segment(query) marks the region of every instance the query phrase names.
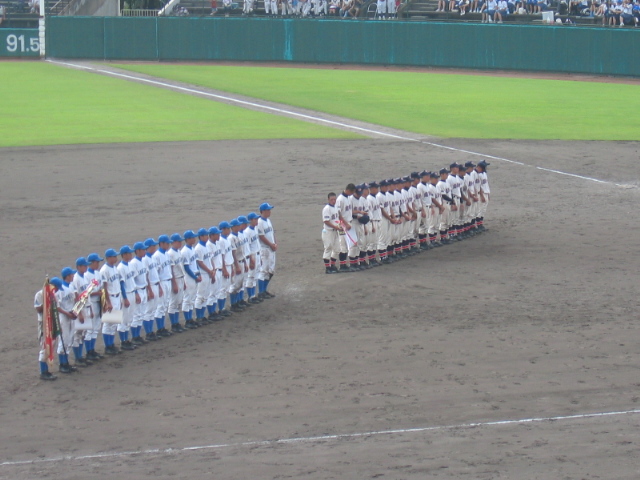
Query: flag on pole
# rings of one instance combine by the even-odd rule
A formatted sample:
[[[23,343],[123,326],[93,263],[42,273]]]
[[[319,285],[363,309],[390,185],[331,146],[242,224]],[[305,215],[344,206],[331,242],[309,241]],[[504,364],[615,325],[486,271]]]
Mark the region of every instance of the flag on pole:
[[[42,329],[46,358],[49,364],[53,363],[55,352],[54,346],[55,340],[61,332],[60,327],[57,306],[55,299],[54,286],[50,284],[48,276],[42,289],[43,297],[43,315]]]

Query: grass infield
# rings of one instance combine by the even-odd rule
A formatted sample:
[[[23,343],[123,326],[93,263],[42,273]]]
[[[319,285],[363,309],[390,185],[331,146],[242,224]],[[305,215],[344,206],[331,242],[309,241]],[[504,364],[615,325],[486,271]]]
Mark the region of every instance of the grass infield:
[[[423,134],[445,137],[520,139],[605,140],[640,140],[640,115],[634,114],[640,106],[640,85],[635,85],[457,74],[440,74],[425,72],[402,72],[292,68],[246,67],[199,65],[159,65],[155,63],[116,65],[120,68],[165,78],[302,107]]]
[[[81,71],[73,70],[41,62],[0,62],[0,76],[3,92],[0,108],[0,147],[15,146],[96,143],[214,140],[226,139],[327,138],[360,138],[351,133],[210,101],[205,99]]]

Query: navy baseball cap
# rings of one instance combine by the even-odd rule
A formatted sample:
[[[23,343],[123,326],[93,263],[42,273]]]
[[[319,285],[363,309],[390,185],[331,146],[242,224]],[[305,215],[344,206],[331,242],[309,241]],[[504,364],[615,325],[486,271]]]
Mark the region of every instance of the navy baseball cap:
[[[142,242],[137,242],[133,245],[133,249],[134,251],[141,250],[146,250],[146,247],[144,243]]]
[[[88,255],[87,260],[88,262],[103,261],[104,259],[100,257],[97,253],[92,253]]]
[[[231,228],[231,226],[228,221],[223,221],[219,224],[218,228],[221,230]]]
[[[144,245],[147,249],[148,248],[152,246],[158,245],[158,242],[154,241],[156,240],[152,238],[149,238],[144,241]]]
[[[200,228],[197,233],[198,236],[208,236],[208,230],[204,228]]]
[[[76,266],[89,266],[89,263],[85,257],[78,257],[76,260]]]
[[[62,269],[61,274],[62,279],[66,278],[69,275],[75,274],[76,272],[77,271],[69,267],[66,267]]]
[[[485,168],[491,164],[483,160],[479,162],[478,165],[479,166],[485,169],[487,169]]]
[[[233,218],[229,223],[230,227],[235,227],[240,225],[240,221],[239,223],[238,219]]]
[[[465,163],[465,167],[467,168],[471,168],[477,166],[471,161],[469,161]]]
[[[266,210],[270,210],[274,208],[274,206],[273,206],[267,202],[264,202],[266,203],[262,203],[259,207],[259,210],[262,211]]]
[[[62,283],[63,283],[61,279],[57,277],[52,277],[49,281],[49,283],[53,285],[57,288],[59,289],[62,287]]]
[[[435,172],[433,172],[430,174],[430,178],[437,178],[435,179],[439,178],[439,174]]]
[[[167,235],[163,234],[164,235],[160,235],[158,239],[158,243],[170,243],[170,239]]]
[[[453,164],[450,164],[449,168],[454,169],[452,168],[457,168],[460,166],[456,163],[451,163]]]
[[[116,250],[110,248],[105,251],[105,257],[117,257],[118,253],[117,254]]]
[[[449,173],[449,170],[445,169],[447,168],[443,168],[439,171],[440,175],[444,174]]]
[[[173,233],[170,238],[171,242],[182,241],[184,240],[182,236],[178,233]]]
[[[183,234],[185,240],[187,239],[196,238],[196,235],[192,230],[188,230],[184,232],[184,236]]]
[[[388,186],[389,184],[387,180],[383,180],[380,182],[380,186]]]
[[[412,179],[416,179],[420,178],[420,174],[417,172],[412,172],[410,175],[410,176]]]
[[[125,245],[120,248],[120,255],[131,253],[135,253],[134,252],[128,245]]]
[[[259,217],[259,215],[254,212],[250,212],[247,216],[248,220],[258,219]]]
[[[423,177],[431,175],[429,174],[431,173],[425,170],[424,170],[418,174],[420,175],[418,176]]]
[[[208,230],[208,234],[211,235],[220,234],[221,232],[218,227],[214,226]]]
[[[378,188],[379,186],[379,184],[378,183],[374,181],[375,182],[371,182],[369,185],[370,188]]]

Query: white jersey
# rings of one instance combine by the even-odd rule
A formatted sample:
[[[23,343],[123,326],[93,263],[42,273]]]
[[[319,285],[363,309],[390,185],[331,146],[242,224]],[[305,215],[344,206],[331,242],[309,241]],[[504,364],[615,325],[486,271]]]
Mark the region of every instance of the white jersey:
[[[259,236],[263,236],[272,243],[275,243],[275,236],[271,221],[267,218],[260,217],[258,221],[257,230]],[[260,240],[261,248],[269,248],[269,246],[265,243]]]
[[[237,232],[233,232],[226,238],[229,244],[232,252],[235,252],[235,257],[238,261],[244,258],[241,252],[240,240]]]
[[[101,297],[98,295],[96,295],[96,292],[102,289],[103,285],[102,278],[100,271],[93,270],[90,267],[85,274],[85,278],[90,282],[94,280],[98,281],[98,286],[93,292],[90,298],[91,301],[95,303],[99,302]]]
[[[69,284],[63,283],[62,288],[58,290],[55,294],[56,300],[60,309],[70,312],[75,304],[76,292],[74,288]]]
[[[257,230],[255,226],[248,226],[244,231],[249,247],[251,253],[254,254],[260,252],[260,242]]]
[[[199,240],[194,249],[195,251],[197,261],[203,262],[206,267],[210,269],[212,268],[212,261],[211,257],[212,253],[210,249],[207,246],[207,242],[203,243]]]
[[[180,252],[181,257],[181,261],[185,272],[187,271],[185,267],[188,267],[195,276],[199,273],[199,269],[196,262],[196,253],[194,248],[190,246],[185,244],[182,248]]]
[[[81,274],[78,272],[76,272],[71,283],[72,289],[80,294],[85,291],[88,287],[90,283],[92,278],[90,278],[86,274]]]
[[[475,192],[479,193],[481,189],[480,178],[478,172],[474,169],[471,173],[472,179],[473,177],[474,188]]]
[[[336,198],[336,207],[339,213],[342,217],[345,222],[350,223],[353,219],[352,208],[352,204],[351,197],[346,196],[343,192]]]
[[[390,207],[390,196],[385,192],[379,192],[376,196],[378,203],[380,211],[381,217],[383,211],[387,213],[387,215],[391,216]]]
[[[436,186],[436,188],[441,196],[445,202],[449,203],[449,201],[444,198],[445,196],[450,198],[451,200],[451,188],[449,183],[445,180],[440,180]]]
[[[172,269],[170,257],[167,255],[167,251],[163,250],[162,248],[158,248],[153,255],[157,268],[160,281],[170,281],[172,278]]]
[[[432,203],[434,199],[436,201],[440,204],[442,204],[442,199],[441,194],[436,185],[430,183],[426,186],[429,190],[432,201]]]
[[[447,178],[446,181],[450,188],[451,194],[455,197],[460,198],[461,196],[461,192],[460,188],[461,184],[460,179],[457,175],[450,174]]]
[[[408,194],[409,204],[414,211],[420,210],[421,208],[421,201],[419,204],[418,199],[418,191],[416,186],[412,185],[411,185],[408,190]]]
[[[146,254],[148,273],[148,277],[150,285],[155,285],[159,283],[160,279],[158,271],[158,262],[157,257],[148,253]]]
[[[183,267],[182,260],[181,252],[172,247],[166,253],[169,259],[169,263],[171,270],[173,278],[177,279],[181,279],[185,276],[185,272]]]
[[[220,247],[220,241],[213,242],[209,239],[207,242],[207,248],[209,249],[211,261],[213,268],[220,270],[222,269],[223,263],[222,253]]]
[[[478,174],[480,181],[480,185],[483,192],[483,193],[488,194],[490,193],[490,190],[488,181],[488,177],[486,172],[481,172],[483,173],[478,173]]]
[[[476,192],[475,187],[474,181],[472,175],[468,172],[464,177],[464,183],[468,195],[475,195]]]
[[[467,185],[465,181],[464,176],[460,175],[458,177],[460,181],[460,187],[461,193],[464,197],[468,197],[468,190]]]
[[[322,210],[323,226],[327,231],[331,231],[336,230],[323,222],[329,222],[333,224],[333,225],[337,225],[339,220],[338,214],[338,210],[336,207],[329,204],[326,204]]]
[[[136,270],[131,267],[131,262],[121,261],[118,265],[117,269],[124,283],[125,292],[128,293],[134,292],[137,288],[134,279],[135,274],[136,276]]]
[[[100,271],[101,280],[102,284],[106,284],[107,289],[106,293],[111,296],[115,296],[121,293],[121,287],[120,283],[123,279],[117,265],[111,266],[105,263],[101,268]]]
[[[382,216],[380,210],[380,206],[377,197],[371,194],[369,194],[367,198],[367,202],[369,203],[369,214],[372,220],[381,220]]]
[[[40,290],[35,294],[34,301],[34,308],[35,308],[43,307],[43,292],[44,291]],[[43,314],[39,312],[37,312],[38,322],[42,322],[43,318]]]
[[[418,199],[420,200],[422,208],[429,208],[432,203],[430,191],[425,183],[422,182],[417,185]]]
[[[149,263],[146,256],[140,257],[142,258],[134,257],[129,264],[130,268],[135,272],[133,277],[135,284],[135,289],[145,289],[148,285],[148,281],[147,277],[149,268],[148,265]]]
[[[402,194],[397,190],[394,191],[387,194],[391,196],[390,204],[390,208],[393,216],[398,217],[401,212],[401,200]]]
[[[230,243],[228,237],[221,235],[218,242],[216,242],[220,244],[221,253],[224,265],[229,266],[234,263],[232,252],[232,248]]]

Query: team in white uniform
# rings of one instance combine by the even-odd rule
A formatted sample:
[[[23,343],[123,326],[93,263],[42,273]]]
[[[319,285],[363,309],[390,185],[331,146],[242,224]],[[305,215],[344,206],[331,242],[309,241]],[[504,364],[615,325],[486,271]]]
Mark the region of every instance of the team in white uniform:
[[[425,250],[465,239],[485,231],[484,218],[488,205],[490,192],[486,168],[490,164],[482,160],[477,166],[472,161],[462,165],[455,163],[436,172],[414,172],[405,177],[358,185],[350,183],[340,195],[328,193],[328,202],[322,209],[322,224],[323,260],[326,273],[341,273],[363,270],[398,260]]]
[[[183,234],[163,235],[133,244],[133,249],[126,244],[118,251],[107,248],[104,259],[95,253],[76,259],[76,270],[65,266],[60,277],[50,279],[52,301],[55,305],[60,333],[52,342],[59,356],[60,373],[76,372],[76,366],[86,367],[103,358],[94,348],[101,332],[106,355],[119,355],[122,350],[131,351],[144,344],[210,323],[275,296],[266,289],[275,272],[277,243],[270,217],[273,206],[264,202],[259,208],[260,214],[253,212],[208,229],[202,228],[196,233],[189,229]],[[35,293],[34,306],[38,317],[40,379],[54,381],[57,377],[49,372],[43,325],[44,289]],[[81,310],[74,314],[74,308],[80,297],[92,283],[96,285]],[[103,314],[120,311],[120,320],[102,322]],[[69,350],[75,355],[75,367],[69,364]],[[171,330],[165,328],[165,318],[168,314]],[[120,339],[120,349],[115,346],[116,331]],[[231,299],[231,309],[225,308],[228,295]],[[185,319],[184,328],[180,323],[180,311]],[[145,337],[140,334],[144,327]]]

